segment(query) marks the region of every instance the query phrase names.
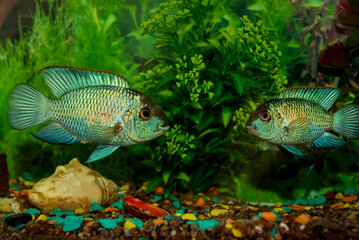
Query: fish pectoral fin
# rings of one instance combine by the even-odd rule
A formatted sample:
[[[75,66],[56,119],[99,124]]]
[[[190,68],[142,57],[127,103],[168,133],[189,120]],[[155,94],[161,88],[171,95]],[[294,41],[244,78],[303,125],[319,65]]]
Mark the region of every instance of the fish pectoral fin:
[[[118,149],[119,147],[120,146],[106,145],[100,145],[102,146],[98,146],[96,149],[90,156],[86,162],[87,163],[93,162],[99,160],[100,160],[108,156]]]
[[[297,134],[302,134],[300,135],[306,134],[304,135],[309,135],[310,131],[308,121],[309,120],[305,117],[299,117],[293,121],[286,127],[288,134],[292,135]]]
[[[308,167],[308,172],[307,170],[306,178],[308,178],[316,164],[315,163],[313,164],[312,165]]]
[[[304,156],[302,152],[299,148],[298,146],[292,145],[282,145],[282,147],[283,147],[288,151],[295,155],[302,156]]]
[[[77,137],[73,135],[62,126],[61,124],[57,123],[51,123],[37,132],[31,134],[42,141],[54,144],[74,144],[79,142],[81,140],[77,138]]]
[[[90,142],[99,143],[103,143],[101,144],[105,143],[103,142],[110,143],[114,137],[119,135],[119,133],[122,129],[121,125],[122,124],[118,123],[116,125],[112,127],[102,126],[91,126],[88,130],[86,137],[86,139]]]
[[[336,147],[340,147],[346,145],[347,143],[335,135],[331,133],[327,132],[326,131],[323,135],[315,140],[312,145],[314,148],[321,149],[331,149]]]

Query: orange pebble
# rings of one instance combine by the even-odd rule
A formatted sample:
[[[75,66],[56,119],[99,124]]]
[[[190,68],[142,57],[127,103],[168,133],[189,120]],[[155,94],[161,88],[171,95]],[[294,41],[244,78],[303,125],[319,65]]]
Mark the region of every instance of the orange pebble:
[[[291,210],[300,211],[302,211],[306,208],[304,206],[298,205],[292,205],[290,206]]]
[[[161,219],[157,219],[152,222],[157,225],[160,224],[164,224],[164,220]]]
[[[263,219],[268,220],[266,221],[271,221],[275,222],[277,219],[277,217],[274,213],[270,212],[262,212],[262,214],[261,214]]]
[[[347,196],[343,198],[343,202],[348,203],[350,203],[359,199],[358,198],[356,195],[349,195],[351,196]]]
[[[318,216],[315,216],[311,218],[314,220],[318,219]]]
[[[120,209],[115,207],[108,207],[104,209],[103,212],[119,212]]]
[[[199,215],[198,218],[201,220],[203,220],[207,218],[203,215]]]
[[[299,215],[301,216],[296,217],[294,221],[298,223],[305,224],[307,224],[310,219],[304,214]]]
[[[164,204],[169,205],[171,205],[171,201],[167,199],[164,201]]]
[[[185,205],[190,206],[194,205],[193,204],[193,202],[191,201],[187,201],[186,200]]]
[[[3,216],[7,216],[4,214],[0,214],[0,218],[5,217]]]
[[[196,206],[203,207],[205,206],[205,202],[203,198],[199,198],[196,203]]]
[[[339,203],[334,204],[329,207],[331,208],[343,208],[344,204],[343,202],[339,202]]]
[[[163,195],[163,188],[160,186],[159,186],[155,188],[155,193],[160,196]]]
[[[226,224],[232,224],[234,221],[232,219],[228,218],[226,221]]]

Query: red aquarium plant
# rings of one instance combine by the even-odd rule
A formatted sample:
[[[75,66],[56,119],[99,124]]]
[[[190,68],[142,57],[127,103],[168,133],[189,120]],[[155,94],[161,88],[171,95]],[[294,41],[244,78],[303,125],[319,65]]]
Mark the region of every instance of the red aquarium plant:
[[[142,201],[136,198],[132,197],[128,197],[124,198],[121,198],[123,201],[125,208],[135,216],[141,218],[147,219],[152,218],[162,217],[168,215],[169,215],[169,213],[163,209],[156,207],[151,204]]]
[[[356,0],[343,0],[339,1],[336,7],[335,13],[337,20],[337,26],[344,29],[351,31],[356,31],[359,27],[359,2]]]

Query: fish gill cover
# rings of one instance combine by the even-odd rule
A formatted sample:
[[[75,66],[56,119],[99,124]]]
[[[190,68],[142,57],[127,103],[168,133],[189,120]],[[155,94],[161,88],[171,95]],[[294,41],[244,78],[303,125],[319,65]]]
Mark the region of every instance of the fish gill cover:
[[[48,175],[56,166],[67,162],[73,157],[78,157],[84,163],[94,146],[82,145],[65,146],[42,143],[30,135],[42,127],[21,131],[13,131],[6,120],[8,93],[18,83],[27,83],[53,99],[43,80],[35,74],[43,67],[51,65],[76,66],[117,71],[128,79],[132,88],[146,94],[161,107],[170,123],[171,129],[164,135],[147,143],[120,149],[104,160],[89,164],[103,175],[116,181],[150,181],[148,191],[160,184],[164,186],[164,193],[167,197],[172,190],[202,192],[215,185],[220,187],[220,191],[243,200],[274,201],[285,198],[304,198],[323,193],[332,188],[342,189],[358,185],[357,141],[349,141],[347,146],[331,151],[325,159],[321,173],[315,171],[305,180],[306,171],[298,171],[312,164],[309,160],[287,157],[247,132],[244,126],[252,112],[261,104],[287,87],[302,85],[349,87],[345,77],[332,77],[318,71],[317,63],[320,50],[331,41],[338,39],[339,33],[333,28],[334,4],[318,3],[318,1],[257,0],[253,2],[245,1],[174,1],[162,3],[155,1],[124,2],[112,1],[50,1],[48,5],[42,1],[38,1],[31,25],[21,26],[19,39],[4,41],[0,49],[1,94],[0,151],[7,153],[11,177],[16,178],[23,170],[30,171],[39,179]],[[337,104],[338,108],[345,103],[358,102],[354,93],[346,93]]]

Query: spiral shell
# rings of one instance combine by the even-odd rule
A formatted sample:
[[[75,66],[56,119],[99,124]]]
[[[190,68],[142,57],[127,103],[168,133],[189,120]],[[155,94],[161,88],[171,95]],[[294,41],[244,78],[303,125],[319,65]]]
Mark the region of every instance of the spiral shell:
[[[93,201],[102,206],[106,206],[116,201],[117,201],[117,193],[118,187],[114,182],[104,177],[97,172],[90,169],[79,162],[75,157],[68,165],[60,166],[57,167],[54,174],[47,178],[41,180],[30,190],[24,190],[13,192],[12,194],[15,198],[14,202],[12,206],[14,212],[22,212],[27,208],[32,207],[36,207],[42,212],[46,213],[58,208],[64,210],[75,210],[82,207],[85,211],[89,211]]]

